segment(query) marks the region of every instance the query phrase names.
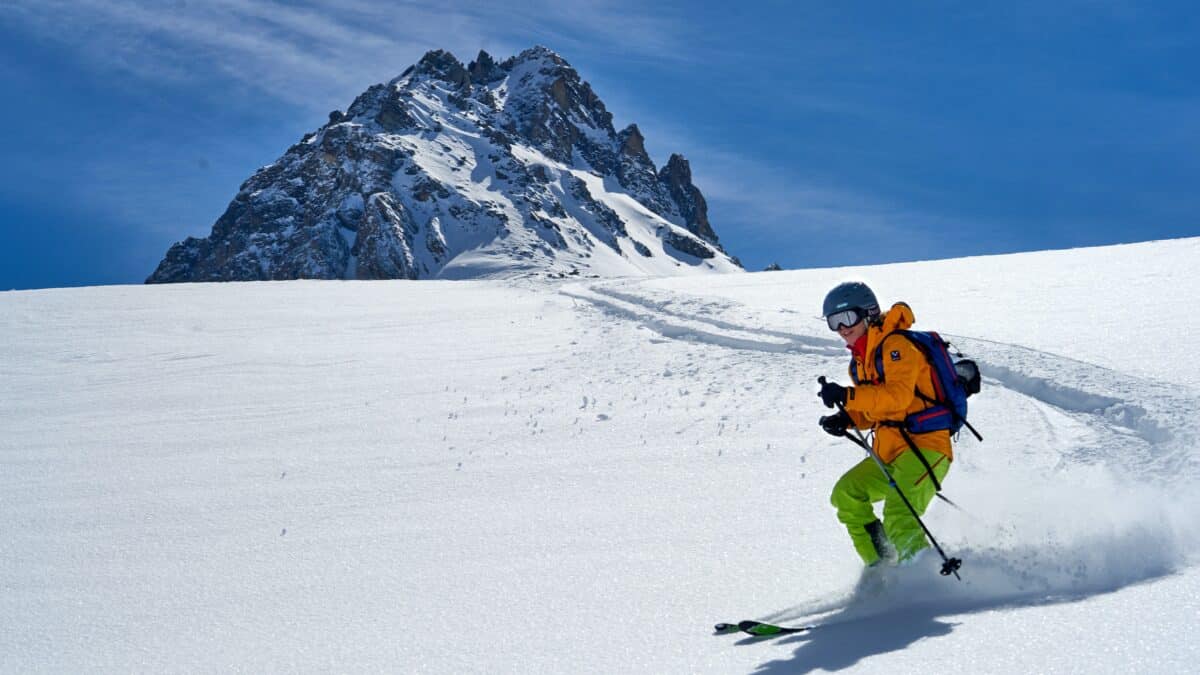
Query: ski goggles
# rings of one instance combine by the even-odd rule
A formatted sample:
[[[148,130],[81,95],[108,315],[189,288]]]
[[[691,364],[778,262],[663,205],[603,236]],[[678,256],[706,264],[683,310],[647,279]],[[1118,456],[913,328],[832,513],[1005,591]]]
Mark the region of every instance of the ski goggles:
[[[851,327],[857,324],[866,317],[866,313],[856,308],[853,308],[831,314],[826,317],[828,325],[831,331],[837,331],[844,327]]]

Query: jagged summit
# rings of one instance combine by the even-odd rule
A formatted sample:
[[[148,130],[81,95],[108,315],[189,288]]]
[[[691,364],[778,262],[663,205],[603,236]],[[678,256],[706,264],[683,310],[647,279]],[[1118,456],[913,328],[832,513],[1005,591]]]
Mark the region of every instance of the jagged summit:
[[[426,53],[415,66],[414,70],[416,74],[430,76],[461,87],[470,85],[470,77],[464,65],[451,53],[441,50],[434,50]]]
[[[394,80],[368,88],[344,111],[331,112],[328,122],[248,179],[205,239],[190,238],[173,246],[147,282],[316,278],[460,278],[538,274],[603,276],[737,271],[741,265],[723,251],[707,217],[707,206],[683,157],[675,154],[659,170],[648,155],[641,131],[633,123],[617,133],[605,104],[564,58],[544,46],[536,46],[499,62],[483,50],[466,65],[448,51],[432,50]]]
[[[475,60],[470,63],[467,68],[473,82],[481,84],[487,84],[502,79],[505,75],[505,70],[499,66],[489,54],[485,51],[481,50]]]
[[[571,102],[566,95],[570,87],[585,88],[590,98],[598,101],[588,85],[582,81],[577,72],[558,54],[543,46],[535,46],[499,63],[483,49],[474,60],[465,65],[453,54],[444,50],[430,50],[415,64],[391,81],[389,85],[411,86],[414,82],[433,79],[458,88],[489,85],[502,81],[515,71],[519,71],[520,78],[512,84],[511,90],[537,88],[550,92],[559,105],[568,106]],[[531,73],[537,73],[541,77],[535,78],[525,77]]]

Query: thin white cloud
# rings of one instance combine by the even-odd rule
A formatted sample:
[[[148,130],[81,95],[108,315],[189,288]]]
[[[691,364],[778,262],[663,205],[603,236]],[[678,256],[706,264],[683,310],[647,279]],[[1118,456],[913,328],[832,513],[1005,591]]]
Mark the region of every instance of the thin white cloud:
[[[292,104],[327,106],[331,95],[347,96],[405,66],[396,63],[385,70],[372,66],[404,52],[417,53],[422,49],[421,36],[413,31],[383,38],[378,28],[367,29],[344,25],[337,16],[323,17],[314,13],[269,2],[222,0],[200,3],[149,4],[103,0],[14,0],[23,23],[31,30],[70,49],[78,49],[91,64],[118,70],[152,82],[178,82],[210,80],[215,76]],[[18,7],[22,3],[37,6],[36,10]]]
[[[799,234],[836,230],[855,238],[879,237],[893,233],[899,228],[925,230],[940,218],[914,212],[871,195],[797,173],[793,167],[773,165],[725,150],[697,147],[692,162],[694,180],[710,203],[736,213],[744,220],[752,222],[758,237],[790,239]]]
[[[632,3],[599,0],[566,2],[540,0],[514,7],[488,2],[372,2],[360,0],[332,3],[286,3],[267,0],[212,0],[168,3],[127,0],[8,0],[0,6],[0,17],[78,54],[90,64],[119,71],[153,82],[184,83],[214,78],[299,106],[320,109],[343,105],[370,84],[392,78],[430,49],[445,48],[467,61],[482,47],[502,58],[539,41],[571,57],[573,52],[638,54],[654,59],[683,58],[685,41],[675,21],[639,9]]]

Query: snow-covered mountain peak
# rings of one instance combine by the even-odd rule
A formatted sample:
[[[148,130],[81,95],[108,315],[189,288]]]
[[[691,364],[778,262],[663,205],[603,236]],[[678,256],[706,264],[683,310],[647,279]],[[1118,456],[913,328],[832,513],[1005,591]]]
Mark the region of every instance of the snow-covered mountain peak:
[[[563,67],[570,69],[571,67],[563,57],[553,50],[543,45],[534,45],[511,59],[516,62],[532,62],[536,61]]]
[[[467,66],[447,50],[430,51],[396,79],[370,87],[345,110],[331,113],[327,124],[303,138],[280,158],[248,179],[206,239],[190,238],[172,247],[148,282],[314,278],[459,278],[526,275],[575,276],[663,275],[739,271],[741,263],[724,252],[707,218],[707,207],[684,159],[676,154],[658,171],[647,153],[642,133],[634,124],[617,133],[605,104],[567,61],[546,47],[534,47],[499,63],[483,50]]]
[[[577,82],[581,80],[578,72],[561,56],[555,52],[543,46],[535,46],[505,60],[501,65],[503,69],[518,76],[518,79],[524,79],[527,85],[544,88],[546,84],[561,79]],[[531,74],[537,76],[527,78]]]

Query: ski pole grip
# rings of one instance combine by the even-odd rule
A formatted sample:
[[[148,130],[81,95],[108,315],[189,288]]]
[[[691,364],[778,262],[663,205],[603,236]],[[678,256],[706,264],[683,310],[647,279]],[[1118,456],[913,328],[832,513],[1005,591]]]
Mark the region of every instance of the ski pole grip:
[[[846,410],[843,404],[839,402],[835,402],[836,407],[842,412],[846,414]],[[823,386],[827,383],[825,376],[818,376],[818,383]]]

